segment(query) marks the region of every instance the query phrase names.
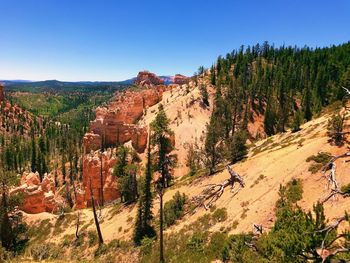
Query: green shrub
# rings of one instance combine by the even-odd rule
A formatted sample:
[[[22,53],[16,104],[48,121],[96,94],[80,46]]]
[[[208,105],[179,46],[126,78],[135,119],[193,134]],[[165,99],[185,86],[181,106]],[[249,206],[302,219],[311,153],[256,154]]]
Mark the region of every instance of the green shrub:
[[[219,208],[214,211],[213,215],[212,215],[214,220],[218,222],[222,222],[226,220],[227,218],[227,209],[225,208]]]
[[[184,207],[186,203],[187,199],[186,195],[184,194],[181,195],[179,191],[177,191],[171,200],[165,203],[164,208],[164,223],[166,227],[168,227],[172,225],[179,219],[183,216],[184,212]]]
[[[292,179],[291,181],[287,183],[287,188],[286,195],[289,201],[293,203],[294,203],[302,199],[303,190],[302,185],[302,183],[300,179]]]
[[[89,241],[88,242],[90,247],[96,245],[98,243],[98,239],[97,235],[95,231],[90,230],[89,232],[88,230],[88,237]]]
[[[143,255],[147,255],[151,253],[152,251],[152,247],[155,240],[155,238],[150,238],[146,236],[147,237],[144,237],[141,241],[141,252]]]
[[[341,187],[341,191],[345,193],[350,194],[350,183]]]
[[[204,251],[204,247],[206,243],[208,235],[208,233],[206,232],[195,232],[190,239],[187,244],[187,247],[191,250],[193,250],[197,252],[202,252]]]
[[[61,252],[59,246],[56,245],[52,243],[40,243],[36,245],[33,245],[30,250],[32,256],[34,260],[43,261],[41,260],[52,259],[57,259],[63,253]]]
[[[325,165],[330,161],[332,157],[330,153],[326,152],[320,152],[316,155],[313,155],[308,157],[306,160],[308,162],[313,161],[317,163],[321,163],[321,164]]]
[[[307,158],[306,161],[308,162],[313,161],[314,163],[310,165],[311,166],[307,169],[313,174],[315,174],[316,173],[330,161],[332,157],[330,154],[330,153],[325,152],[321,152],[316,155],[313,155]]]
[[[96,250],[94,254],[95,257],[98,257],[107,253],[109,247],[105,244],[101,244]]]
[[[344,137],[342,132],[343,132],[345,117],[346,116],[342,116],[339,114],[335,114],[337,115],[333,115],[328,121],[328,127],[327,125],[328,135],[335,144],[335,145],[339,146],[343,144]]]
[[[310,165],[308,169],[308,171],[312,173],[312,174],[316,174],[324,165],[323,165],[320,163],[314,163]]]

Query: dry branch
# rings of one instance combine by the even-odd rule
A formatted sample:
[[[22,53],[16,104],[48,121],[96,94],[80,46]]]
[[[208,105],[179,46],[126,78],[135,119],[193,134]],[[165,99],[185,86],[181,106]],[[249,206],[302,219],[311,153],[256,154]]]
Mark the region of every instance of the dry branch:
[[[195,204],[195,209],[201,206],[203,206],[206,210],[210,208],[222,195],[224,192],[225,188],[231,185],[231,191],[234,195],[238,193],[241,188],[245,186],[244,182],[242,178],[239,174],[232,170],[232,169],[229,165],[226,167],[230,174],[230,178],[229,178],[223,182],[218,184],[212,184],[206,185],[206,187],[202,192],[200,195],[196,196],[193,197],[191,201]],[[238,183],[238,189],[234,190],[234,187],[235,183]]]

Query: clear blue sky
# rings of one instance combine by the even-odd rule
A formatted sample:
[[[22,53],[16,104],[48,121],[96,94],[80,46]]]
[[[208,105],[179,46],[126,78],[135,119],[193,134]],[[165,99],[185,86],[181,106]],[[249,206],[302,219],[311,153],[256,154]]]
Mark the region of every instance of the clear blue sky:
[[[171,75],[177,73],[191,75],[200,65],[209,66],[215,61],[218,55],[227,53],[243,44],[250,45],[267,40],[271,43],[293,45],[326,46],[350,41],[350,0],[279,0],[274,1],[196,0],[171,1],[141,0],[137,1],[129,0],[112,1],[100,0],[0,0],[0,79],[18,79],[41,80],[49,79],[70,80],[122,80],[135,76],[139,70],[147,69],[161,75]]]

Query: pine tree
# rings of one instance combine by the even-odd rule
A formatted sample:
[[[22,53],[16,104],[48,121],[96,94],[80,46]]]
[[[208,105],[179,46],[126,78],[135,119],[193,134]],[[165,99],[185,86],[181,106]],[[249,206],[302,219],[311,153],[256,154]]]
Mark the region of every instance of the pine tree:
[[[150,142],[147,151],[147,160],[144,181],[141,188],[141,192],[138,204],[138,209],[136,221],[134,231],[133,238],[135,245],[140,245],[143,238],[146,237],[152,238],[156,235],[154,229],[151,225],[151,221],[153,217],[152,212],[153,202],[153,198],[151,190],[152,174],[152,170],[151,153]]]
[[[217,119],[213,116],[212,116],[208,125],[207,123],[206,130],[206,138],[204,147],[207,164],[209,168],[209,174],[213,174],[215,170],[217,164],[221,161],[223,156],[222,155],[221,149],[219,143],[220,138],[220,134],[219,132],[221,128],[219,128],[219,123]]]
[[[296,132],[300,130],[300,127],[303,121],[303,116],[301,111],[299,109],[295,114],[293,119],[292,126],[292,132]]]
[[[37,162],[36,149],[36,145],[34,136],[34,132],[32,132],[31,139],[31,151],[32,149],[31,158],[31,170],[32,172],[36,172],[37,170]]]
[[[276,122],[277,124],[276,116],[275,112],[273,108],[272,102],[268,102],[264,117],[264,127],[265,133],[269,136],[274,135],[276,132]]]
[[[156,184],[156,188],[159,196],[160,202],[160,208],[159,212],[160,220],[160,233],[159,237],[160,247],[160,262],[164,262],[163,235],[163,197],[165,188],[168,187],[171,179],[171,169],[174,165],[174,157],[169,154],[172,151],[173,147],[171,143],[171,137],[173,136],[173,132],[171,131],[169,126],[170,122],[165,113],[164,109],[162,105],[160,105],[158,114],[156,116],[155,120],[151,123],[152,139],[152,143],[157,149],[157,164],[156,168],[160,173],[160,177]]]
[[[308,121],[310,121],[312,118],[312,110],[311,106],[312,100],[310,87],[308,84],[304,92],[304,99],[303,104],[304,118]]]
[[[238,132],[237,132],[233,135],[232,140],[230,146],[230,158],[232,163],[234,163],[241,160],[247,155],[247,151],[246,140],[247,139],[246,132],[244,131],[240,131]]]

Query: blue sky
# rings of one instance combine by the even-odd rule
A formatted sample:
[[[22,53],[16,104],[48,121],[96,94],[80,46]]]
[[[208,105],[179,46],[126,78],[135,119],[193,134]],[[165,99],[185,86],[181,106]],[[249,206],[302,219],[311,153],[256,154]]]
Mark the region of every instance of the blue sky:
[[[82,80],[122,80],[135,76],[139,70],[147,69],[161,75],[170,75],[178,73],[190,75],[201,65],[210,66],[220,54],[225,54],[238,47],[242,44],[246,45],[260,43],[266,40],[277,45],[283,44],[292,45],[326,46],[350,41],[350,0],[287,0],[271,1],[199,0],[167,1],[145,0],[141,1],[125,0],[118,1],[96,0],[0,0],[0,79],[22,79],[37,80],[54,79],[75,81]]]

